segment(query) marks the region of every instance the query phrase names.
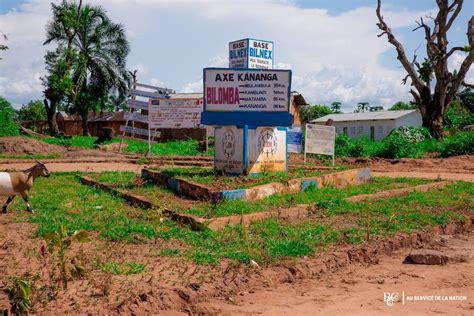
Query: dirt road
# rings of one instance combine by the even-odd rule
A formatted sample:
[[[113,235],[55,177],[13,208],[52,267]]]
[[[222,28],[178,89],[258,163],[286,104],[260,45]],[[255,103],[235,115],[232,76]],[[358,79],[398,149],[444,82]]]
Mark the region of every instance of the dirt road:
[[[400,177],[422,178],[431,179],[458,180],[474,182],[474,171],[470,170],[457,170],[442,168],[431,169],[421,168],[417,169],[412,167],[407,170],[405,169],[398,170],[397,168],[387,168],[387,166],[376,164],[369,166],[373,171],[373,176]],[[107,171],[129,171],[138,173],[146,166],[136,164],[132,162],[122,161],[117,160],[108,162],[100,161],[94,161],[86,162],[82,161],[69,162],[59,161],[58,162],[52,161],[46,162],[48,169],[53,172],[64,171],[100,172]],[[0,170],[23,170],[32,166],[32,162],[23,161],[13,162],[2,162],[0,159]]]
[[[381,258],[379,264],[365,267],[353,265],[317,279],[307,279],[295,284],[284,284],[272,289],[252,293],[244,292],[226,301],[213,300],[198,304],[199,308],[210,313],[229,315],[385,315],[472,315],[474,311],[474,232],[461,236],[441,236],[432,246],[451,258],[446,266],[430,265],[414,265],[401,263],[410,251],[405,249],[392,256]],[[398,294],[399,301],[395,301],[391,307],[384,300],[384,293]],[[427,299],[425,300],[410,301],[411,296],[423,296],[414,299]]]

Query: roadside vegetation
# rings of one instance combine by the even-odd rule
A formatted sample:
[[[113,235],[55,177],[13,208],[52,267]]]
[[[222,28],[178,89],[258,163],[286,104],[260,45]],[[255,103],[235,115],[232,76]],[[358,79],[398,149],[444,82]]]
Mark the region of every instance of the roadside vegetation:
[[[424,135],[417,139],[402,133],[397,133],[395,129],[391,134],[381,141],[374,141],[367,138],[352,139],[345,135],[338,135],[336,139],[336,157],[376,157],[396,159],[401,158],[422,158],[429,153],[433,153],[432,156],[447,157],[453,156],[474,154],[474,131],[461,131],[450,134],[439,141],[430,137],[426,129],[422,128],[417,129],[413,128],[414,133]]]
[[[201,151],[199,141],[190,139],[184,141],[180,140],[163,142],[164,143],[153,143],[151,149],[152,155],[160,156],[179,155],[187,155],[191,156],[200,155],[205,155],[206,153]],[[96,143],[95,145],[96,137],[86,136],[73,136],[69,138],[65,138],[57,137],[53,138],[37,139],[47,143],[57,145],[68,147],[76,147],[88,149],[98,148]],[[124,141],[128,146],[124,147],[123,152],[127,153],[142,154],[146,154],[148,150],[148,144],[138,141],[128,139],[124,139]],[[111,141],[105,142],[103,144],[117,143],[120,142],[120,138],[115,138]],[[213,151],[209,151],[208,155],[212,155]]]
[[[274,262],[281,258],[308,255],[319,251],[337,243],[360,243],[370,238],[421,229],[434,225],[444,225],[455,220],[462,220],[466,214],[472,214],[474,184],[461,182],[427,192],[413,192],[403,196],[383,200],[358,203],[346,202],[343,198],[347,196],[424,183],[423,180],[394,179],[376,178],[372,183],[340,189],[311,190],[295,195],[278,195],[259,201],[242,203],[237,201],[222,203],[214,209],[212,215],[240,214],[302,203],[311,204],[313,214],[308,219],[292,222],[271,219],[253,223],[249,227],[235,226],[216,232],[210,230],[194,231],[188,227],[162,218],[160,210],[145,210],[129,206],[122,199],[88,186],[81,185],[76,173],[55,173],[48,179],[40,178],[31,193],[31,203],[38,215],[32,216],[22,211],[17,213],[17,220],[37,223],[36,237],[44,237],[63,229],[71,236],[77,231],[93,231],[101,239],[120,242],[147,243],[157,239],[168,240],[167,246],[176,242],[176,249],[171,246],[157,250],[157,255],[181,256],[199,264],[214,264],[225,258],[247,263],[251,259],[263,264]],[[123,263],[101,263],[98,268],[128,274],[142,269],[139,264]],[[119,177],[109,174],[98,177],[104,180],[115,181],[123,186],[134,180],[130,173]],[[204,205],[193,211],[205,216],[209,206]],[[17,200],[13,208],[18,211],[24,208]]]

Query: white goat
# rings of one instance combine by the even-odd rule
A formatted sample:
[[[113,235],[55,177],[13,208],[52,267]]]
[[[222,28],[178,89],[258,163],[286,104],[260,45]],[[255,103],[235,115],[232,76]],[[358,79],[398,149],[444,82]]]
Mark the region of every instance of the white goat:
[[[27,211],[33,213],[33,211],[28,201],[28,192],[31,188],[33,184],[35,179],[40,176],[46,177],[50,176],[49,172],[44,164],[37,160],[36,159],[37,164],[34,166],[22,172],[0,172],[0,196],[8,196],[7,200],[3,206],[2,211],[3,213],[7,213],[7,209],[8,205],[12,202],[16,195],[21,195],[27,207]]]

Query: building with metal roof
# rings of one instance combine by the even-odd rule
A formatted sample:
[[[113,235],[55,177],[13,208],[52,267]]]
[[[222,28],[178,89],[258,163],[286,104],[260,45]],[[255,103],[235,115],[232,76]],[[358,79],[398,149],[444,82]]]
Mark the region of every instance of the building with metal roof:
[[[352,138],[367,137],[371,139],[379,140],[385,137],[394,129],[401,126],[413,126],[417,127],[422,125],[422,120],[420,112],[417,110],[401,110],[399,111],[381,111],[357,113],[352,113],[330,114],[311,121],[309,122],[311,123],[323,125],[331,125],[336,127],[336,133],[341,134],[345,134]]]

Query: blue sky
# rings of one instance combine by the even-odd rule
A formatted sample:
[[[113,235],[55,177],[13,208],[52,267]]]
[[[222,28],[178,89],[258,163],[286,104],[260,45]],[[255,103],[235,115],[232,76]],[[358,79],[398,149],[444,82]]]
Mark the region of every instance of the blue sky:
[[[279,68],[291,68],[293,72],[293,90],[300,91],[309,102],[328,104],[333,101],[343,101],[343,110],[350,111],[357,102],[364,101],[387,107],[399,100],[409,101],[408,86],[399,85],[405,74],[395,58],[395,51],[387,42],[385,37],[377,38],[378,30],[376,26],[375,0],[222,0],[202,1],[180,0],[168,1],[149,0],[83,0],[104,6],[112,19],[125,25],[131,46],[128,65],[131,69],[138,69],[139,81],[168,87],[180,92],[200,92],[202,88],[202,68],[210,66],[227,67],[227,42],[249,37],[275,41],[275,66]],[[41,98],[42,90],[40,77],[44,75],[43,55],[48,47],[42,46],[45,25],[50,18],[50,0],[0,0],[0,30],[9,36],[8,45],[11,49],[3,54],[0,63],[0,94],[8,99],[17,107],[32,99]],[[399,39],[404,43],[407,55],[411,56],[418,47],[418,60],[423,57],[423,33],[410,31],[416,26],[414,20],[435,11],[435,0],[384,0],[382,7],[383,14]],[[464,8],[449,35],[450,45],[465,45],[467,21],[474,12],[474,0],[465,0]],[[455,68],[463,58],[462,54],[453,55],[451,67]],[[468,77],[474,81],[472,69]]]

